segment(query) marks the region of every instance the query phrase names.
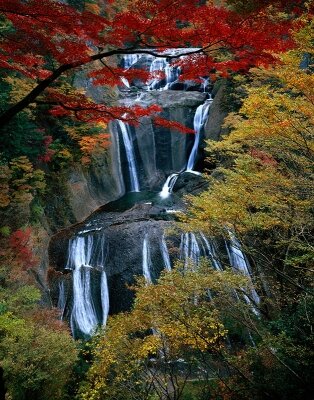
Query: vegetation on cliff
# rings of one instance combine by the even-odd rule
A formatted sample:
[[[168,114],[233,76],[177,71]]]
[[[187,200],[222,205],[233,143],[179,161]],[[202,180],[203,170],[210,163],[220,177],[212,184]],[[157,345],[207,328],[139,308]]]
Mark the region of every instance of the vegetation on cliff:
[[[65,2],[49,0],[0,0],[1,41],[0,120],[1,137],[0,150],[0,399],[64,399],[76,397],[80,399],[248,399],[309,399],[313,397],[311,382],[313,374],[313,171],[313,1],[249,1],[233,0],[217,2],[150,0],[91,1],[75,0]],[[134,307],[130,312],[112,317],[105,331],[101,331],[80,353],[65,324],[55,310],[47,308],[49,298],[38,252],[46,238],[49,197],[62,188],[64,172],[74,162],[91,163],[109,147],[107,123],[117,117],[135,125],[141,117],[150,115],[158,125],[189,131],[158,116],[160,108],[155,105],[147,108],[116,106],[113,88],[120,83],[121,75],[130,80],[137,75],[144,80],[152,76],[143,71],[125,71],[117,65],[117,55],[141,52],[154,54],[174,47],[193,48],[185,65],[180,60],[183,80],[207,75],[213,80],[228,78],[241,95],[235,99],[225,123],[231,133],[221,141],[208,143],[209,188],[198,197],[188,197],[189,208],[180,225],[190,231],[200,230],[216,237],[224,237],[231,232],[236,235],[256,272],[254,284],[260,295],[259,305],[250,296],[252,282],[229,271],[214,271],[205,262],[198,270],[178,264],[172,272],[164,273],[154,287],[138,282]],[[75,85],[75,77],[79,70],[105,89],[103,102],[97,101]],[[72,222],[68,210],[56,225]]]

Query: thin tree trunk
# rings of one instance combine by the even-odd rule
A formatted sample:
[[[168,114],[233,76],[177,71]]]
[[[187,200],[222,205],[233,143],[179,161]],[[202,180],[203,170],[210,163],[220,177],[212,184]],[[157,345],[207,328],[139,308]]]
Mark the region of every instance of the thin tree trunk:
[[[5,384],[3,374],[4,371],[3,370],[1,366],[0,368],[0,400],[5,400],[5,396],[6,392]]]

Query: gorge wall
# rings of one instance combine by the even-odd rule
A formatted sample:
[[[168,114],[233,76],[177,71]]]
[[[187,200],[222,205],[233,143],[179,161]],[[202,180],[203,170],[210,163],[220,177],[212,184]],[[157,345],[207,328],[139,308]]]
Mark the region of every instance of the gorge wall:
[[[200,174],[204,156],[201,149],[204,137],[217,140],[220,134],[223,115],[219,104],[224,86],[218,90],[216,98],[211,98],[209,85],[182,84],[178,79],[179,75],[164,58],[160,61],[135,55],[123,60],[125,68],[135,67],[140,61],[152,70],[160,69],[166,73],[163,80],[155,79],[147,83],[124,81],[121,85],[121,102],[146,106],[157,104],[163,107],[162,117],[195,129],[195,134],[184,134],[153,125],[149,118],[143,118],[138,127],[131,126],[121,121],[113,121],[110,126],[111,146],[106,158],[97,165],[93,165],[88,171],[79,166],[71,172],[67,185],[71,210],[76,220],[81,222],[57,233],[53,236],[49,246],[49,273],[50,291],[53,304],[59,307],[62,317],[70,320],[73,335],[90,335],[98,324],[105,324],[108,314],[130,309],[133,295],[128,286],[134,284],[136,276],[143,276],[149,284],[157,279],[162,269],[170,269],[177,258],[186,264],[190,258],[196,265],[201,257],[208,257],[214,268],[221,269],[224,257],[233,258],[235,253],[230,245],[223,242],[218,244],[201,233],[173,232],[171,228],[178,212],[182,211],[184,207],[182,196],[187,193],[199,193],[207,184]],[[242,252],[243,265],[248,265]]]

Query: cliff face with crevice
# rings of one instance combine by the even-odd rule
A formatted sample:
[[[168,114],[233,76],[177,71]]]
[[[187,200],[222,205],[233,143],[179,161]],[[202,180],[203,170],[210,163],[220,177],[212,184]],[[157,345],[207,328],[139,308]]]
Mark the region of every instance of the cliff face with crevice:
[[[64,188],[64,193],[60,193],[60,201],[56,208],[62,207],[67,204],[68,210],[62,227],[61,221],[54,225],[52,211],[51,220],[52,229],[61,228],[83,220],[99,207],[126,194],[129,177],[127,173],[127,162],[119,129],[116,123],[112,123],[110,127],[111,135],[111,146],[102,160],[98,160],[87,167],[77,164],[67,173],[63,182]],[[168,175],[172,173],[184,170],[187,156],[191,150],[194,139],[193,135],[189,135],[159,127],[153,126],[149,118],[145,118],[139,126],[130,128],[135,146],[136,157],[141,188],[145,190],[159,191]],[[145,92],[140,101],[142,105],[148,105],[157,104],[163,107],[162,117],[179,122],[191,128],[193,127],[193,119],[197,106],[204,102],[206,94],[198,92],[166,91]],[[223,95],[223,85],[218,91],[211,106],[207,122],[204,129],[203,139],[218,140],[223,132],[221,125],[226,113],[220,108],[220,102]],[[198,162],[202,163],[201,155]]]
[[[137,104],[146,107],[156,104],[162,107],[161,117],[194,129],[195,134],[185,134],[153,124],[150,118],[143,118],[139,125],[133,126],[121,121],[110,122],[111,146],[103,157],[93,161],[89,166],[76,165],[63,178],[63,194],[67,211],[64,223],[60,220],[53,227],[54,234],[49,243],[49,262],[48,279],[52,304],[61,308],[63,317],[69,320],[74,335],[89,335],[97,324],[105,320],[105,311],[111,314],[130,309],[134,293],[128,287],[136,282],[136,276],[144,276],[148,282],[156,280],[164,268],[170,269],[176,259],[187,260],[191,257],[211,257],[212,247],[202,234],[175,232],[171,231],[177,212],[184,210],[184,194],[199,194],[208,184],[198,171],[203,170],[205,140],[218,140],[223,132],[221,126],[225,114],[220,105],[224,92],[224,84],[217,88],[214,99],[203,88],[187,84],[183,85],[178,81],[170,84],[177,90],[169,90],[165,82],[155,82],[160,90],[152,90],[140,82],[127,83],[128,89],[122,90],[120,101],[125,104]],[[162,188],[170,184],[169,178],[175,175],[173,185],[161,193]],[[50,212],[50,222],[54,223],[54,215]]]

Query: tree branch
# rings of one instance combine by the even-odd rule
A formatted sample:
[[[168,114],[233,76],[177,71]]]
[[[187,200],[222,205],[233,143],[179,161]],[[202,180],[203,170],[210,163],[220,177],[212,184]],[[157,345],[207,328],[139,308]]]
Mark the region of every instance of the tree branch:
[[[172,59],[178,58],[185,55],[199,54],[203,52],[203,48],[196,49],[186,52],[178,52],[178,54],[168,54],[146,49],[136,49],[132,47],[127,49],[117,49],[96,54],[82,60],[75,62],[59,66],[56,70],[52,72],[50,76],[39,82],[37,86],[31,91],[21,100],[12,106],[0,115],[0,128],[7,124],[20,112],[26,108],[35,101],[38,96],[42,94],[44,90],[48,87],[67,71],[75,69],[81,66],[86,65],[92,62],[117,55],[134,54],[147,54],[156,57],[166,57]]]

